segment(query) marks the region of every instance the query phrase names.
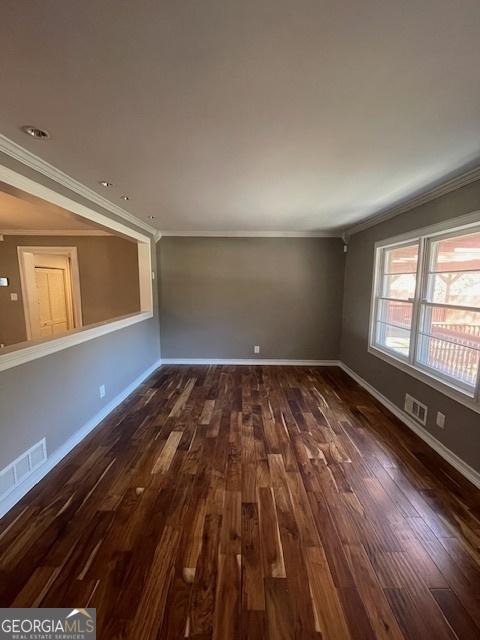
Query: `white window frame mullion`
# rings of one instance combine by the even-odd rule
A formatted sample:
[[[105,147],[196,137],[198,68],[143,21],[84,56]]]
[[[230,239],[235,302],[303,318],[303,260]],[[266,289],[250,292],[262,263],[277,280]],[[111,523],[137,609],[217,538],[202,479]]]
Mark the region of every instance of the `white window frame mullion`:
[[[410,335],[409,363],[413,366],[415,365],[418,345],[418,329],[420,320],[421,308],[421,303],[424,293],[424,278],[426,263],[428,267],[428,251],[426,251],[426,238],[421,236],[418,240],[419,244],[419,248],[416,279],[416,285],[413,299],[412,320]]]
[[[373,274],[372,299],[371,302],[370,325],[369,330],[369,340],[370,344],[375,345],[377,344],[376,336],[377,328],[378,308],[380,297],[379,293],[383,278],[384,252],[383,248],[376,248],[374,259]]]

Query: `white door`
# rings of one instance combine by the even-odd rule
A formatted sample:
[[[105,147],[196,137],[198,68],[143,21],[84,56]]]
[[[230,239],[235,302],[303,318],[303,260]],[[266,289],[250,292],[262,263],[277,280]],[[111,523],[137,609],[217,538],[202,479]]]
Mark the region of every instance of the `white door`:
[[[30,334],[31,339],[49,338],[62,334],[75,327],[73,309],[72,286],[69,257],[62,255],[35,253],[27,254],[26,265],[27,281],[28,285],[26,289],[28,309]]]
[[[69,316],[68,311],[66,271],[61,268],[35,267],[35,279],[37,291],[38,317],[39,324],[38,333],[40,337],[51,337],[65,332],[70,329]]]

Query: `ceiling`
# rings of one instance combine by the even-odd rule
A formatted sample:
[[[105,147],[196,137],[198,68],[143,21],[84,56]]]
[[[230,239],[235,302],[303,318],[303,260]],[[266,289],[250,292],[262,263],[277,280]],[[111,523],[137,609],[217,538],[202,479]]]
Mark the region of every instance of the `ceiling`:
[[[388,207],[462,169],[476,165],[480,158],[480,5],[479,0],[343,0],[211,0],[174,2],[87,0],[75,3],[56,0],[29,3],[28,11],[16,0],[2,0],[0,31],[0,132],[160,230],[181,232],[256,231],[336,232]],[[49,141],[34,141],[18,130],[25,123],[47,128],[52,133]],[[115,185],[107,190],[99,186],[99,179],[108,179]],[[123,203],[119,196],[128,193],[131,201]]]
[[[37,198],[21,194],[14,189],[12,194],[0,189],[0,234],[15,232],[52,231],[64,231],[68,233],[97,234],[107,232],[101,231],[102,227],[90,222],[84,222],[81,218],[66,210]],[[5,190],[10,188],[5,186]]]

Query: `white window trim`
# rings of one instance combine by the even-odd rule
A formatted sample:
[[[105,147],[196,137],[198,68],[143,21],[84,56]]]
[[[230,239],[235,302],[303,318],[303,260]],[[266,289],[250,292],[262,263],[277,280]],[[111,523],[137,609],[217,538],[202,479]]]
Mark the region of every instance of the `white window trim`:
[[[406,244],[415,240],[419,239],[419,264],[426,269],[426,263],[423,259],[425,244],[430,238],[447,234],[455,235],[480,225],[480,211],[474,211],[469,214],[393,237],[382,240],[375,243],[370,307],[368,352],[373,355],[399,369],[480,414],[480,375],[477,376],[477,383],[473,396],[460,387],[455,385],[451,380],[443,379],[441,375],[423,368],[419,363],[415,363],[375,344],[376,316],[376,300],[378,288],[379,269],[377,268],[379,256],[382,248]],[[419,305],[418,289],[420,283],[417,278],[411,334],[416,349],[417,333],[416,329],[417,313],[415,313],[415,305]],[[424,275],[420,280],[424,281]]]
[[[76,329],[64,335],[57,338],[10,346],[0,351],[0,371],[8,369],[71,347],[143,321],[153,317],[153,299],[151,259],[151,238],[121,223],[91,209],[0,164],[0,182],[6,184],[68,210],[75,214],[124,236],[137,241],[139,274],[140,306],[139,312],[83,328]]]

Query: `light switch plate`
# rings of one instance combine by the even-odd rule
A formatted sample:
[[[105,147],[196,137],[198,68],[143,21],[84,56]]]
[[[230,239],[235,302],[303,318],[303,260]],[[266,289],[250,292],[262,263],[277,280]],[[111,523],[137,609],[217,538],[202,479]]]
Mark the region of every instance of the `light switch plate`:
[[[436,424],[439,428],[444,429],[445,427],[445,415],[442,413],[438,411],[437,413],[436,420]]]

